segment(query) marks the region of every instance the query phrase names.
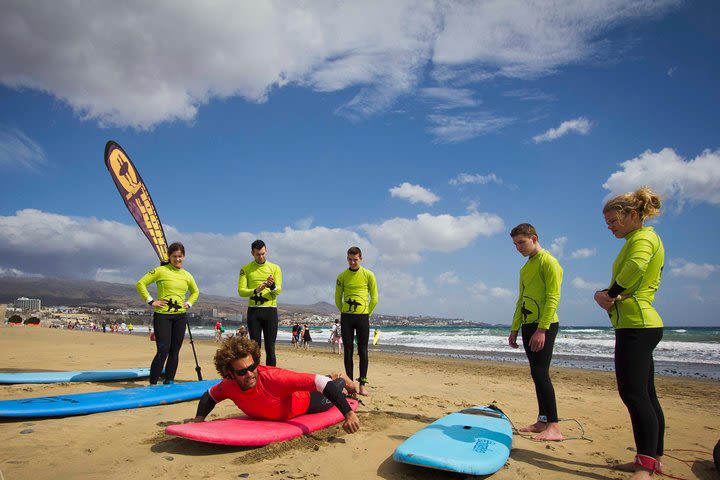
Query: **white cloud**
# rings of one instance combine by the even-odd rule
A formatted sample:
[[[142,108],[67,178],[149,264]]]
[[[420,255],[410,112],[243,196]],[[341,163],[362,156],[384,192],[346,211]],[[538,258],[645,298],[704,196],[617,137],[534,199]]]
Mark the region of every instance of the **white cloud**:
[[[427,313],[427,299],[431,296],[432,291],[427,285],[423,277],[391,269],[384,269],[376,272],[380,300],[378,308],[383,312],[401,315],[406,315],[410,312],[420,312]],[[404,288],[391,288],[397,285],[402,285]]]
[[[411,204],[422,203],[428,205],[432,205],[441,199],[439,197],[430,191],[419,185],[415,185],[405,182],[400,185],[389,189],[391,196],[408,200]]]
[[[499,299],[505,299],[513,297],[513,292],[508,289],[500,287],[488,287],[484,282],[480,281],[467,288],[467,291],[477,299],[483,301],[487,301],[492,298]]]
[[[263,232],[239,232],[234,234],[192,233],[180,232],[169,224],[164,227],[168,241],[182,241],[187,249],[186,267],[194,276],[203,293],[236,297],[237,277],[240,267],[250,261],[250,243],[257,238],[263,239],[268,247],[268,258],[282,267],[284,285],[283,302],[305,304],[321,301],[333,302],[335,278],[346,267],[346,249],[356,244],[363,250],[364,266],[372,269],[381,264],[376,274],[381,285],[404,285],[401,289],[381,288],[381,311],[395,311],[400,313],[420,297],[428,296],[430,291],[422,277],[393,269],[392,261],[420,262],[422,253],[434,251],[451,252],[465,247],[480,235],[490,235],[502,230],[502,220],[494,215],[477,213],[461,217],[421,215],[414,219],[395,219],[376,225],[364,225],[359,229],[368,232],[366,236],[350,229],[315,227],[300,230],[288,227],[281,231]],[[31,271],[36,275],[71,277],[132,284],[158,262],[148,242],[136,226],[92,218],[69,217],[26,208],[10,216],[0,216],[0,275],[25,275]],[[419,305],[414,314],[425,311]]]
[[[437,285],[456,285],[460,284],[461,280],[454,271],[447,271],[449,272],[444,272],[437,276],[436,281]]]
[[[517,98],[524,101],[553,101],[557,100],[555,96],[542,92],[538,90],[526,89],[519,89],[505,92],[502,95],[506,97]]]
[[[505,288],[499,287],[493,287],[491,288],[490,289],[490,294],[492,297],[499,298],[507,298],[512,297],[513,293],[511,290]]]
[[[670,274],[674,276],[698,279],[706,279],[713,273],[720,271],[720,265],[707,263],[699,264],[682,259],[677,259],[670,262]]]
[[[309,216],[300,219],[296,221],[294,227],[300,230],[305,230],[310,229],[312,225],[314,220],[314,216]]]
[[[634,190],[643,185],[649,185],[663,196],[664,200],[675,200],[681,207],[685,202],[698,203],[704,202],[714,205],[720,205],[720,150],[705,150],[698,156],[691,160],[686,161],[671,148],[665,148],[659,152],[646,151],[639,156],[621,163],[622,170],[614,172],[602,186],[609,191],[608,197]]]
[[[672,77],[676,71],[677,69],[677,67],[672,67],[668,69],[667,74],[670,77]]]
[[[488,236],[504,231],[504,221],[496,215],[485,213],[472,213],[464,216],[440,215],[433,215],[425,213],[417,215],[416,219],[398,218],[390,219],[380,224],[372,225],[365,224],[359,227],[369,235],[372,244],[379,250],[382,259],[389,262],[406,263],[416,263],[421,258],[419,253],[426,251],[451,252],[467,246],[480,236]]]
[[[580,62],[595,55],[603,48],[614,48],[599,33],[629,19],[648,16],[664,11],[670,6],[679,5],[678,1],[659,1],[645,0],[630,2],[617,0],[598,2],[590,0],[563,3],[537,2],[530,9],[523,0],[491,0],[480,2],[450,2],[444,5],[446,11],[443,28],[439,34],[433,52],[433,64],[445,67],[452,66],[463,67],[470,64],[475,66],[475,70],[470,72],[465,68],[459,68],[455,79],[460,80],[472,74],[485,78],[499,75],[524,78],[551,73],[561,66]]]
[[[469,89],[462,89],[443,87],[430,87],[421,89],[421,95],[435,102],[434,108],[441,110],[445,110],[459,108],[468,108],[475,107],[483,102],[474,98],[474,91]]]
[[[0,266],[0,276],[15,277],[43,277],[43,275],[24,272],[20,270],[13,268],[4,268]]]
[[[503,184],[502,180],[500,179],[493,173],[486,175],[474,174],[462,173],[450,180],[449,179],[449,184],[454,186],[468,184],[479,184],[484,185],[490,183]]]
[[[335,111],[350,118],[362,118],[390,108],[400,96],[414,93],[423,80],[425,70],[430,66],[438,88],[456,88],[458,83],[480,81],[500,76],[525,78],[552,73],[563,66],[594,60],[601,52],[617,50],[603,35],[624,22],[659,14],[679,4],[679,0],[585,0],[562,5],[549,0],[539,1],[531,9],[521,0],[492,0],[480,2],[454,2],[409,0],[352,2],[290,2],[286,1],[238,2],[232,0],[175,2],[163,0],[148,3],[135,0],[126,2],[96,1],[89,9],[79,2],[43,2],[41,9],[34,2],[0,2],[0,45],[0,83],[12,88],[29,88],[48,93],[71,106],[78,116],[107,125],[131,126],[146,129],[162,122],[194,120],[200,107],[215,98],[240,97],[251,102],[266,102],[273,90],[293,85],[327,93],[353,88],[354,96]]]
[[[572,285],[576,288],[584,290],[588,290],[595,291],[602,289],[606,287],[606,285],[600,282],[591,282],[587,281],[580,277],[575,277],[572,281]]]
[[[596,255],[596,249],[585,248],[581,248],[576,250],[571,253],[571,258],[574,259],[584,259],[589,258]]]
[[[590,121],[583,117],[579,117],[579,118],[562,122],[558,128],[551,128],[544,133],[533,137],[533,142],[538,143],[555,140],[571,132],[576,132],[585,135],[589,132],[592,125]]]
[[[549,250],[556,257],[561,259],[564,255],[564,250],[568,241],[568,237],[562,236],[552,240]]]
[[[431,125],[428,130],[439,142],[448,143],[455,143],[471,139],[481,135],[490,133],[506,126],[513,122],[513,118],[501,117],[495,117],[487,113],[473,113],[475,114],[457,115],[429,115],[428,119]]]
[[[0,168],[5,167],[15,167],[36,172],[42,167],[47,164],[47,157],[42,147],[18,129],[0,129]]]

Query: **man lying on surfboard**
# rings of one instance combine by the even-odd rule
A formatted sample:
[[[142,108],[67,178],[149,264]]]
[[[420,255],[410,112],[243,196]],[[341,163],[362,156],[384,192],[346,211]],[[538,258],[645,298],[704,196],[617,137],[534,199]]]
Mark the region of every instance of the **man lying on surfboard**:
[[[352,381],[342,374],[334,374],[326,376],[296,372],[280,368],[260,365],[260,348],[256,342],[247,338],[231,337],[223,341],[214,358],[215,367],[224,379],[204,393],[199,402],[194,422],[203,422],[218,402],[229,398],[248,416],[259,419],[281,421],[296,417],[303,414],[323,412],[335,405],[344,416],[343,429],[350,434],[359,430],[359,419],[344,396],[343,391],[351,395],[355,393],[355,387]]]

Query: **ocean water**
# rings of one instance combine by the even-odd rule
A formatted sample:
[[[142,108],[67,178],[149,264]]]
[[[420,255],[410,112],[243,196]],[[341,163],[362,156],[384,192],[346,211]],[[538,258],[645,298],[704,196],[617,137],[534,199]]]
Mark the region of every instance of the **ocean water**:
[[[507,345],[508,326],[474,327],[429,327],[385,326],[380,329],[381,333],[376,350],[421,355],[436,355],[497,361],[527,362],[523,348],[513,349]],[[656,374],[662,375],[685,376],[690,377],[720,379],[720,327],[687,327],[683,328],[665,327],[663,338],[654,353]],[[554,349],[553,365],[601,370],[613,371],[614,330],[607,327],[570,327],[561,325]],[[328,345],[331,325],[320,327],[310,326],[314,345]],[[278,342],[290,344],[291,328],[281,326],[278,335]],[[194,327],[193,335],[203,338],[213,337],[213,328]],[[374,328],[371,326],[371,340]]]

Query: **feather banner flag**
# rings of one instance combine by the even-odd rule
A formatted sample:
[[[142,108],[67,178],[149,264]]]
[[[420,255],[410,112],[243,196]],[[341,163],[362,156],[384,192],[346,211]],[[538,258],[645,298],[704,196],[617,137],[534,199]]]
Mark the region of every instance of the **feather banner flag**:
[[[115,141],[108,141],[105,148],[105,164],[125,204],[140,228],[151,244],[161,262],[167,262],[168,258],[167,251],[167,243],[162,225],[148,190],[139,173],[125,151]]]

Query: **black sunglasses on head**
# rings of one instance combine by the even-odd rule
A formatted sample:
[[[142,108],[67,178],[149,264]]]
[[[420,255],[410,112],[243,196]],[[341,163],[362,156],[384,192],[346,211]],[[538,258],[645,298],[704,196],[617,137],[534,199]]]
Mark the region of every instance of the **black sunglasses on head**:
[[[245,368],[235,370],[234,368],[233,371],[234,372],[236,376],[240,376],[240,377],[245,375],[249,372],[253,372],[257,367],[258,366],[257,364],[253,362],[252,364]]]

